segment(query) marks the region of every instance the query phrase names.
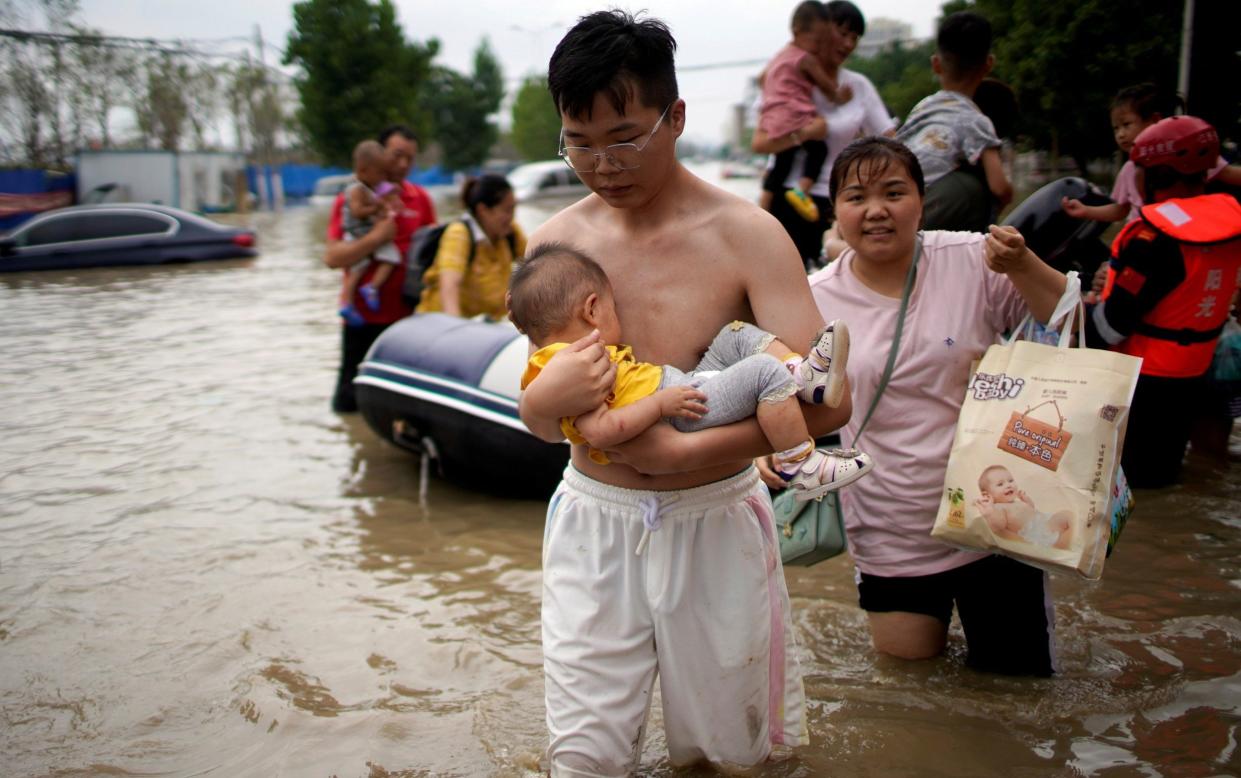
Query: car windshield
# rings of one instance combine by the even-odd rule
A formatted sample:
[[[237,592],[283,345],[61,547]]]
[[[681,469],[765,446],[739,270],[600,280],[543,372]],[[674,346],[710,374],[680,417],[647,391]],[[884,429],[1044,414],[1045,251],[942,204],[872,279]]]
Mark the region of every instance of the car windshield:
[[[330,176],[318,180],[314,187],[313,195],[324,196],[333,196],[340,193],[346,187],[350,180],[350,176]]]

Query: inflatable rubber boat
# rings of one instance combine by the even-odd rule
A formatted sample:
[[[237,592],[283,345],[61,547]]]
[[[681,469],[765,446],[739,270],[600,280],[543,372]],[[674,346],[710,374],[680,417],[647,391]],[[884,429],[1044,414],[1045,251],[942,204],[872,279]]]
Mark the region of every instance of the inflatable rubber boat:
[[[549,444],[533,436],[518,417],[517,404],[520,378],[528,357],[528,339],[508,323],[488,323],[439,314],[418,314],[395,323],[378,338],[359,367],[355,388],[359,408],[366,421],[380,436],[432,462],[445,479],[464,487],[504,495],[550,497],[567,463],[570,449],[567,443]]]

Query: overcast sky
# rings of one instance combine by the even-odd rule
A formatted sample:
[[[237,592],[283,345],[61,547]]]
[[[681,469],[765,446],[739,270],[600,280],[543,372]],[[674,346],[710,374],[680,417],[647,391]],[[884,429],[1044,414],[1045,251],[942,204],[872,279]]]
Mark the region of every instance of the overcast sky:
[[[612,7],[646,11],[668,23],[678,43],[678,67],[768,59],[788,38],[788,23],[794,0],[727,2],[700,0],[648,0],[644,2],[582,2],[578,0],[540,0],[532,3],[507,0],[478,0],[438,1],[393,0],[406,36],[419,42],[433,37],[441,41],[437,62],[467,73],[471,70],[474,51],[484,36],[488,38],[502,65],[510,90],[528,73],[545,72],[549,55],[566,30],[583,14]],[[281,0],[82,0],[82,21],[107,33],[134,37],[212,39],[252,37],[257,24],[268,43],[283,48],[292,25],[292,2]],[[687,139],[720,143],[732,106],[743,98],[747,78],[758,71],[759,65],[681,72],[678,82],[688,107]],[[880,16],[910,22],[917,37],[929,37],[941,3],[906,0],[859,0],[858,5],[869,21]],[[267,52],[268,63],[277,64],[280,52]]]

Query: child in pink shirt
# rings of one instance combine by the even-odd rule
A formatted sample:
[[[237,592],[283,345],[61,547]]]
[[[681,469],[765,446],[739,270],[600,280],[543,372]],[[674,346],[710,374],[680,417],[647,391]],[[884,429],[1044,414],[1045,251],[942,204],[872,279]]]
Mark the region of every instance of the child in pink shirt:
[[[1139,218],[1139,209],[1146,203],[1136,178],[1136,167],[1129,157],[1135,139],[1143,130],[1173,113],[1175,109],[1175,100],[1159,92],[1153,83],[1143,83],[1120,90],[1112,101],[1111,119],[1115,140],[1125,160],[1115,180],[1111,196],[1113,203],[1107,205],[1087,206],[1079,200],[1066,198],[1062,202],[1062,207],[1071,217],[1106,222],[1130,221]],[[1221,157],[1207,173],[1208,179],[1235,186],[1241,185],[1241,167],[1229,164]]]

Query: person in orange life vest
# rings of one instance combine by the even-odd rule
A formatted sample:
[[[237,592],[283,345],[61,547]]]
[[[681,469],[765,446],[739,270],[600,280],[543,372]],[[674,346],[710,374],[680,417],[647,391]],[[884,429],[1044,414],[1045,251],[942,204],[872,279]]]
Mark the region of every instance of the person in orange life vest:
[[[1241,205],[1228,194],[1204,194],[1205,175],[1219,157],[1219,139],[1214,127],[1196,117],[1178,116],[1164,119],[1144,130],[1135,140],[1130,156],[1137,168],[1137,182],[1147,204],[1141,208],[1141,218],[1130,222],[1116,238],[1103,298],[1087,315],[1087,345],[1108,348],[1143,358],[1121,459],[1131,486],[1153,489],[1177,481],[1189,436],[1193,410],[1204,387],[1215,346],[1233,303],[1241,267]]]

